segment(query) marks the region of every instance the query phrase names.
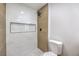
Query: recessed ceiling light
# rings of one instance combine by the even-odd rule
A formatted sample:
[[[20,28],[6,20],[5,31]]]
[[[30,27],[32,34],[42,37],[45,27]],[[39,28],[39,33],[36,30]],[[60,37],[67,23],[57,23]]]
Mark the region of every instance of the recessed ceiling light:
[[[24,11],[19,12],[22,14],[24,14]]]

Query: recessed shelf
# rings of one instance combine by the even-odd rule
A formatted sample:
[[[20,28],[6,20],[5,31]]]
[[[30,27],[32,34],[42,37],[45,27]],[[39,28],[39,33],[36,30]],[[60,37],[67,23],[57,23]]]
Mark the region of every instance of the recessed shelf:
[[[36,24],[33,24],[23,23],[11,22],[10,23],[10,32],[13,33],[18,33],[31,32],[35,32],[36,30]]]

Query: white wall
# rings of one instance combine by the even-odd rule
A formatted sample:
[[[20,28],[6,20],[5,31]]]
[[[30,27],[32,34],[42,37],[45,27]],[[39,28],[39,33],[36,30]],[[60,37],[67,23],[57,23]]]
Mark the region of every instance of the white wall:
[[[34,32],[20,33],[11,33],[10,30],[10,22],[16,22],[25,23],[29,23],[36,24],[37,22],[37,15],[36,10],[34,10],[28,7],[23,4],[6,4],[6,36],[7,34],[6,39],[6,46],[7,50],[6,51],[7,55],[19,55],[17,56],[24,55],[22,56],[26,55],[30,55],[28,54],[32,52],[31,51],[37,48],[37,35],[36,32],[38,31]],[[24,11],[24,15],[23,13]]]
[[[49,7],[51,12],[49,15],[51,23],[50,21],[50,23],[51,27],[50,25],[50,31],[49,29],[50,33],[49,31],[50,35],[49,38],[50,36],[50,39],[54,40],[52,39],[58,40],[63,42],[63,55],[69,55],[67,56],[72,55],[74,55],[79,56],[79,4],[63,4],[59,3],[61,4],[48,4],[51,6]]]

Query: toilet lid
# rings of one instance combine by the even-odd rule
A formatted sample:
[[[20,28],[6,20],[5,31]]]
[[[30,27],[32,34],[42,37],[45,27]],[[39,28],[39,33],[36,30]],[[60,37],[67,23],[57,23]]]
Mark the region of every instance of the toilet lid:
[[[45,52],[43,56],[57,56],[55,53],[51,52]]]

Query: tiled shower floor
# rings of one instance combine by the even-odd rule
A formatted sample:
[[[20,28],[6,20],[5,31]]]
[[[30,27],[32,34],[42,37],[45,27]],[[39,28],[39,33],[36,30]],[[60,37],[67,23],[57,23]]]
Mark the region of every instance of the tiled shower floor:
[[[38,48],[34,50],[28,55],[31,56],[42,56],[43,54],[43,52],[39,49]]]

